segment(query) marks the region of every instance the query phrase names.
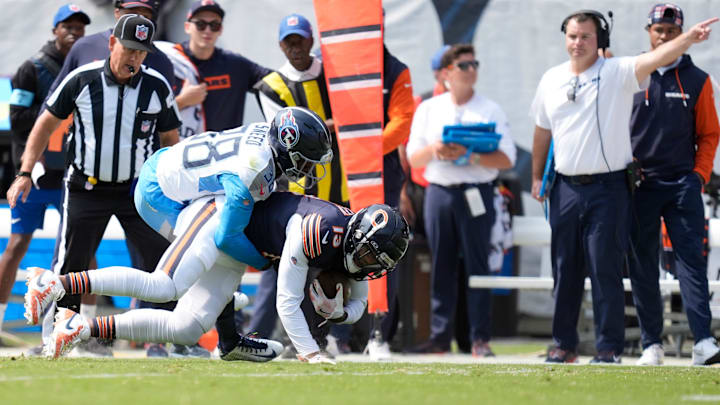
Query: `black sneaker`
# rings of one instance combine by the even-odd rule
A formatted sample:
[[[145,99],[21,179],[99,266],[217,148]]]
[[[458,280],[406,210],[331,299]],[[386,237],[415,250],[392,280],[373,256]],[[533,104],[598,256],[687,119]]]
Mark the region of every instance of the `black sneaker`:
[[[411,353],[424,354],[442,354],[446,353],[450,351],[449,345],[445,346],[446,345],[441,345],[431,340],[423,343],[416,346],[410,350]]]
[[[229,361],[239,361],[237,360],[256,362],[266,362],[272,360],[280,355],[284,349],[283,345],[279,342],[268,339],[264,339],[244,336],[240,336],[240,340],[235,348],[228,353],[224,353],[220,356],[222,360]]]
[[[621,357],[616,355],[611,351],[600,351],[590,362],[590,364],[621,364]]]
[[[544,363],[578,363],[578,355],[576,351],[566,350],[556,347],[549,350],[546,358]]]
[[[146,350],[146,357],[151,358],[167,358],[169,355],[167,350],[164,344],[153,343],[149,345]]]
[[[188,346],[185,345],[173,344],[173,346],[169,353],[169,356],[175,358],[210,358],[211,355],[210,352],[205,349],[197,344],[192,345]]]

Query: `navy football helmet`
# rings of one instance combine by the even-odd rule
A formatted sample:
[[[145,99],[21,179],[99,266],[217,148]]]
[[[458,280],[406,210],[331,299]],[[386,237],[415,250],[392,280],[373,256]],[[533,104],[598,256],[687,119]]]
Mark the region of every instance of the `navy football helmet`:
[[[299,185],[305,189],[309,189],[326,175],[324,165],[330,163],[333,157],[331,136],[328,128],[322,119],[312,111],[301,107],[285,107],[278,112],[272,122],[268,135],[269,143],[275,154],[276,163],[289,180]],[[300,181],[304,177],[304,182]]]
[[[344,240],[344,255],[345,269],[348,275],[358,281],[379,278],[393,270],[406,251],[409,243],[409,226],[401,214],[396,210],[384,204],[375,204],[359,211],[349,221]]]

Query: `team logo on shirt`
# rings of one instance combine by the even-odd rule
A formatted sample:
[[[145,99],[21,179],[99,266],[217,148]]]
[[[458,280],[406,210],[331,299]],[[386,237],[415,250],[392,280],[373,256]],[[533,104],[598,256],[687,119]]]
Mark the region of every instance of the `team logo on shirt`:
[[[145,41],[148,37],[149,29],[149,27],[144,25],[138,25],[137,27],[136,25],[135,36],[136,38],[141,41]]]
[[[152,125],[152,121],[148,120],[144,120],[141,122],[140,131],[143,133],[145,133],[149,131]]]
[[[296,145],[299,140],[299,129],[297,125],[291,109],[288,109],[286,113],[281,118],[280,124],[278,130],[278,135],[279,141],[285,145],[285,147],[289,149]]]

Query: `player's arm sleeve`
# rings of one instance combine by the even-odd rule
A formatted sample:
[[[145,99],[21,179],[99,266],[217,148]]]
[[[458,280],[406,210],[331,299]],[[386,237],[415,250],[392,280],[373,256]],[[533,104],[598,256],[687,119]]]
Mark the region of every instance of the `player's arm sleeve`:
[[[694,112],[695,116],[696,142],[697,148],[696,150],[694,171],[700,174],[706,184],[709,180],[720,135],[720,126],[714,102],[713,89],[710,77],[708,76],[699,95]]]
[[[37,100],[36,87],[36,74],[34,66],[31,61],[25,61],[11,79],[12,91],[9,102],[11,128],[17,134],[22,134],[27,133],[32,127],[38,115],[41,103],[45,100]]]
[[[387,109],[388,120],[382,133],[383,143],[383,154],[389,153],[396,149],[400,145],[406,142],[410,133],[415,107],[412,91],[412,87],[409,69],[405,68],[398,76],[391,90],[391,94]]]
[[[341,324],[352,324],[358,321],[364,313],[368,300],[368,281],[362,281],[350,280],[350,290],[351,290],[348,304],[344,306],[344,310],[347,314],[347,317]]]
[[[249,222],[252,212],[254,201],[248,189],[242,182],[238,176],[231,174],[220,174],[219,180],[224,189],[226,196],[226,201],[220,216],[220,222],[214,236],[215,242],[218,249],[237,260],[259,269],[263,268],[268,262],[257,250],[244,233],[245,228]]]
[[[306,282],[308,270],[308,260],[304,253],[303,248],[301,226],[302,218],[298,216],[293,216],[286,227],[286,239],[278,268],[277,293],[276,307],[279,317],[288,336],[300,355],[304,356],[319,351],[319,347],[311,335],[308,324],[302,311],[300,305],[304,297],[304,287]]]

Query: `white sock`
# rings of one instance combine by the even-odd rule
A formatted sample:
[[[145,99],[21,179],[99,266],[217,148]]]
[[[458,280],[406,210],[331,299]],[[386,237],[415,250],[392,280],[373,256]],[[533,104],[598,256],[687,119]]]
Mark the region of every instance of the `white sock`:
[[[89,320],[96,317],[97,309],[97,305],[83,304],[81,304],[80,312],[81,316],[85,318],[87,320]]]
[[[149,273],[129,267],[117,266],[88,271],[88,276],[90,280],[92,294],[111,296],[129,296],[151,302],[167,302],[175,300],[175,287],[172,279],[160,270],[153,273]]]
[[[4,330],[3,329],[2,327],[3,325],[4,318],[6,310],[6,309],[8,305],[7,303],[0,303],[0,331]]]

